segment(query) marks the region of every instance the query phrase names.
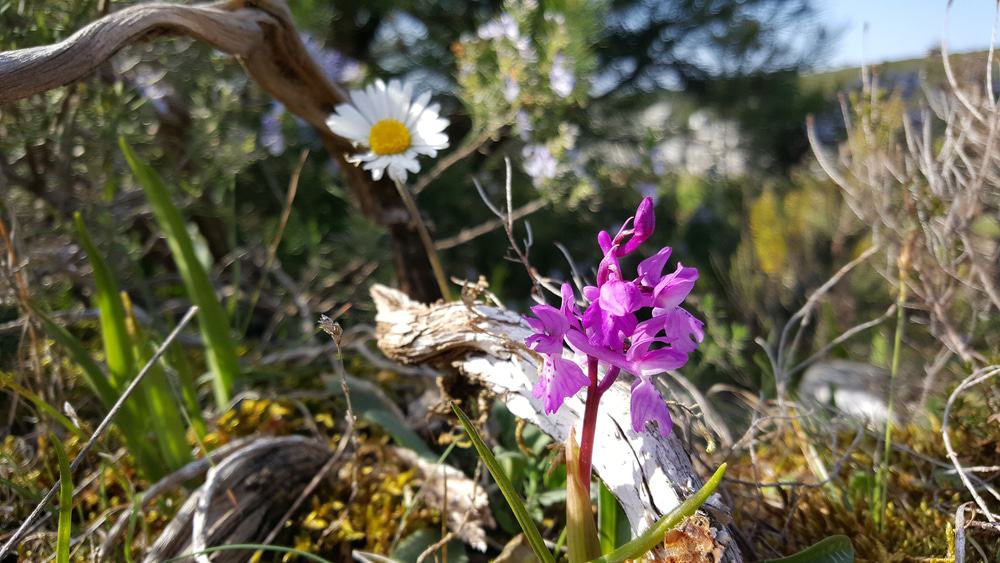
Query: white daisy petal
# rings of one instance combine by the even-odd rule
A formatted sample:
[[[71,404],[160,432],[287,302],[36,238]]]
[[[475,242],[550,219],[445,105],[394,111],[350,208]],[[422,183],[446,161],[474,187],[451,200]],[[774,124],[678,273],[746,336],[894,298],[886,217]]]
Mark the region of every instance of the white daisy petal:
[[[413,128],[419,121],[426,112],[428,102],[430,101],[431,93],[426,91],[411,104],[410,109],[407,116],[406,123],[408,127]]]
[[[450,122],[440,116],[440,105],[431,102],[431,92],[424,92],[415,97],[412,84],[392,78],[388,83],[377,79],[362,89],[350,91],[350,102],[338,105],[326,121],[331,131],[361,147],[360,152],[348,155],[348,162],[361,166],[377,181],[386,176],[397,182],[405,182],[409,174],[421,171],[420,156],[436,157],[440,151],[449,146],[446,130]]]
[[[340,109],[341,113],[330,115],[327,120],[327,125],[332,132],[357,144],[363,144],[367,143],[371,126],[358,111],[351,106],[347,106]]]

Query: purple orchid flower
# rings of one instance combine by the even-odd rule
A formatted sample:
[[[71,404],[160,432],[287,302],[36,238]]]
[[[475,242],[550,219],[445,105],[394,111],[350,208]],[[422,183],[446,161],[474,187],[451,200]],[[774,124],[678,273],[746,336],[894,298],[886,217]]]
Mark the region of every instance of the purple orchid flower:
[[[652,379],[656,374],[681,368],[704,337],[703,323],[680,306],[690,293],[698,277],[698,270],[678,264],[674,271],[664,274],[672,249],[665,247],[639,262],[634,279],[627,279],[619,259],[633,253],[652,236],[655,226],[653,198],[646,197],[613,238],[607,231],[600,231],[596,237],[603,256],[597,272],[597,285],[582,288],[583,298],[589,302],[581,315],[571,285],[562,284],[562,306],[537,305],[531,309],[535,316],[525,319],[535,332],[524,341],[529,347],[545,357],[533,395],[544,400],[545,413],[551,414],[557,411],[564,401],[584,388],[599,397],[623,371],[633,375],[630,412],[633,431],[642,432],[652,421],[661,435],[669,435],[672,423],[668,408]],[[581,452],[589,479],[589,453],[592,449],[593,429],[584,424]],[[564,344],[587,359],[583,365],[563,356]],[[598,382],[597,375],[600,364],[606,367],[605,377]],[[587,409],[596,408],[597,401],[591,401],[588,394]]]

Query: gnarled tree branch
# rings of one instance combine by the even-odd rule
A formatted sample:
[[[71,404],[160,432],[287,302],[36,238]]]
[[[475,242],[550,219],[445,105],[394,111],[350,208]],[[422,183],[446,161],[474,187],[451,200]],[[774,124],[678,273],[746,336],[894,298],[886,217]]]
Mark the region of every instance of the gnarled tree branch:
[[[335,106],[347,99],[343,91],[327,79],[302,43],[285,0],[226,0],[220,2],[190,5],[163,3],[140,4],[110,14],[86,26],[60,43],[0,53],[0,104],[8,103],[81,80],[127,45],[159,36],[187,36],[197,39],[238,58],[252,78],[267,92],[316,129],[330,155],[338,162],[348,185],[364,213],[375,222],[387,226],[393,243],[394,261],[401,286],[409,295],[426,302],[440,297],[426,253],[415,233],[395,186],[387,180],[375,182],[362,170],[345,162],[345,153],[351,146],[330,131],[324,121]]]

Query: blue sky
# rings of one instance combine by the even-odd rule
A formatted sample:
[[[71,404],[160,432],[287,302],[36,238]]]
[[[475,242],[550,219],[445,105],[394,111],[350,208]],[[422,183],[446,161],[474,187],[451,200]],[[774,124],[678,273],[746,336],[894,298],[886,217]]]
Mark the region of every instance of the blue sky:
[[[834,68],[859,65],[863,61],[869,63],[924,56],[931,47],[938,46],[944,31],[946,0],[817,0],[816,5],[823,23],[832,29],[841,31],[832,52],[823,67]],[[948,23],[949,52],[957,52],[986,48],[989,44],[995,7],[994,0],[954,0]],[[867,35],[863,29],[867,22],[868,28]]]

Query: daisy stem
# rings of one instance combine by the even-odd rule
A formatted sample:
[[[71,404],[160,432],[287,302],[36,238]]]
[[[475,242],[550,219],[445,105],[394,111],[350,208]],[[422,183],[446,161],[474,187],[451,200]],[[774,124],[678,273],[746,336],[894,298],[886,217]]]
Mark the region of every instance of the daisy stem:
[[[579,467],[581,480],[589,495],[592,470],[592,459],[599,401],[603,393],[598,382],[598,363],[596,358],[588,357],[588,373],[590,381],[587,392],[581,437]]]
[[[417,230],[431,266],[442,296],[445,301],[452,301],[451,295],[447,281],[432,239],[413,198],[409,191],[403,183],[396,181],[395,185]]]

